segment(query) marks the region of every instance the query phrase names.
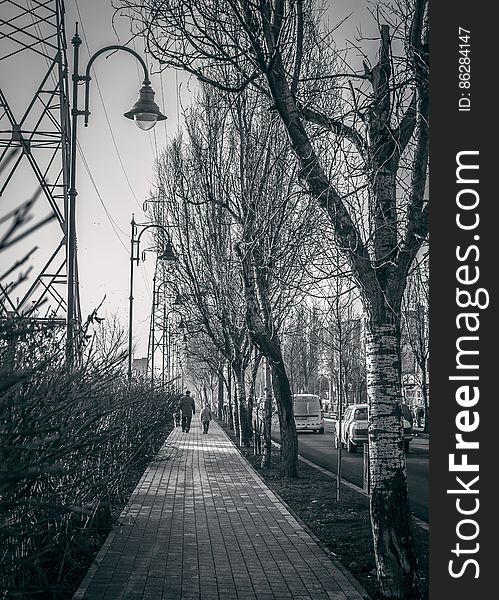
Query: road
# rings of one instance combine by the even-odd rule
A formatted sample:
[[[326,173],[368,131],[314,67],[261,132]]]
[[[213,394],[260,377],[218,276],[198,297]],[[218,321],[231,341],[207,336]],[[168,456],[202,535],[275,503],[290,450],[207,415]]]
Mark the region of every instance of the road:
[[[425,522],[429,522],[429,491],[428,487],[429,467],[429,440],[416,437],[410,442],[410,452],[406,455],[407,461],[408,487],[411,512],[417,517]],[[308,432],[298,433],[299,447],[299,454],[318,465],[335,473],[337,469],[337,451],[334,447],[333,431],[335,426],[331,420],[325,420],[325,435]],[[345,449],[342,453],[342,478],[362,488],[363,454],[360,449],[356,454],[350,454]],[[273,440],[280,442],[278,423],[273,423]]]

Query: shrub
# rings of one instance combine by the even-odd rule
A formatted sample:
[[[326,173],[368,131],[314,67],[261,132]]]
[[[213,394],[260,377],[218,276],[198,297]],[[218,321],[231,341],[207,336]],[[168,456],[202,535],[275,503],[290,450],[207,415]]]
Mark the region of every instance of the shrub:
[[[93,552],[97,533],[105,526],[109,526],[111,507],[125,499],[130,470],[149,461],[165,439],[176,398],[172,393],[141,383],[127,384],[124,374],[125,355],[116,347],[105,355],[93,347],[70,373],[65,367],[61,333],[56,325],[17,320],[4,320],[0,327],[0,598],[63,598],[74,583],[74,571],[78,569],[82,553]]]

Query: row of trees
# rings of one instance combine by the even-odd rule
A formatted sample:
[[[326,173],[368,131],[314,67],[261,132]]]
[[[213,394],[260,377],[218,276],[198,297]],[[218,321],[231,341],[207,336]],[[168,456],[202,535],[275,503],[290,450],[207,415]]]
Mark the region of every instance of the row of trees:
[[[283,341],[285,360],[289,370],[291,386],[295,393],[318,393],[322,398],[327,399],[331,410],[337,410],[338,400],[341,396],[346,404],[366,401],[366,387],[364,327],[357,291],[340,277],[336,277],[332,288],[338,292],[333,298],[320,298],[309,297],[307,303],[293,308],[284,322]],[[428,368],[429,350],[428,327],[428,254],[424,254],[415,264],[408,277],[401,310],[401,358],[404,395],[404,402],[413,408],[422,406],[426,415],[424,427],[428,432],[429,418],[429,372]],[[339,392],[340,378],[343,383],[343,391]]]
[[[296,476],[297,442],[292,411],[291,390],[282,352],[279,332],[288,309],[303,299],[310,276],[302,267],[319,246],[320,233],[313,205],[298,187],[284,136],[275,118],[270,120],[258,94],[250,90],[230,103],[224,93],[202,85],[196,104],[186,114],[186,134],[173,141],[157,166],[157,193],[165,202],[154,206],[153,218],[177,232],[176,245],[182,258],[177,277],[192,334],[200,329],[212,354],[229,362],[237,383],[237,424],[242,444],[250,444],[252,409],[255,392],[246,393],[245,377],[249,368],[255,375],[262,356],[269,361],[283,435],[282,467],[285,475]]]
[[[172,142],[158,166],[158,188],[165,200],[164,211],[155,217],[176,227],[183,260],[179,272],[180,282],[189,289],[191,322],[213,346],[215,353],[229,360],[236,377],[241,441],[247,440],[252,398],[244,388],[244,372],[262,356],[269,362],[282,433],[282,464],[285,475],[296,476],[297,439],[293,421],[290,380],[282,345],[283,322],[290,306],[299,304],[309,292],[328,280],[338,299],[353,283],[365,318],[366,387],[370,406],[369,446],[371,485],[370,508],[378,576],[382,594],[388,598],[420,598],[422,593],[413,545],[402,438],[401,403],[401,354],[402,306],[406,282],[428,234],[428,205],[425,195],[428,171],[428,25],[426,0],[392,0],[375,8],[380,41],[375,59],[355,45],[363,60],[359,71],[353,54],[336,50],[333,29],[328,29],[323,14],[313,0],[273,0],[257,3],[247,0],[174,0],[169,2],[122,0],[117,2],[131,20],[133,31],[144,36],[149,52],[161,65],[184,69],[201,81],[199,98],[186,117],[186,134]],[[333,296],[329,311],[340,309]],[[348,283],[338,283],[340,274]]]

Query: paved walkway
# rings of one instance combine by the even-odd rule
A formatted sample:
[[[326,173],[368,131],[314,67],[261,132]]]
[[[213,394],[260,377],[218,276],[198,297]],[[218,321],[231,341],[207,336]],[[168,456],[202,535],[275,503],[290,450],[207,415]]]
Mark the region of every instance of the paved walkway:
[[[109,536],[75,595],[73,600],[192,600],[267,600],[276,599],[329,600],[361,600],[364,596],[359,585],[346,575],[289,512],[240,454],[223,430],[213,421],[208,435],[202,434],[200,422],[195,414],[189,434],[177,427],[169,436],[158,455],[145,471],[120,519],[120,523]]]

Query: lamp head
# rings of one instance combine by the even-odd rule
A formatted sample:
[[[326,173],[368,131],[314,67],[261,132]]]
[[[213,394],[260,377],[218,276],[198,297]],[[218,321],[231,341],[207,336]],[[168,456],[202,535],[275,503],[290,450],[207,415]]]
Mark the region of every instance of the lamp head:
[[[159,108],[154,99],[155,92],[152,89],[150,85],[144,85],[139,91],[139,97],[137,101],[133,106],[131,110],[124,114],[125,117],[135,121],[138,127],[143,130],[146,131],[154,127],[157,121],[165,120],[167,117],[161,113]]]
[[[177,294],[174,300],[173,305],[177,306],[182,305],[186,302],[184,302],[185,299],[183,294],[177,293]]]
[[[174,263],[178,261],[177,257],[174,252],[171,242],[168,241],[165,245],[165,247],[162,253],[158,256],[159,260],[161,260],[168,263]]]

